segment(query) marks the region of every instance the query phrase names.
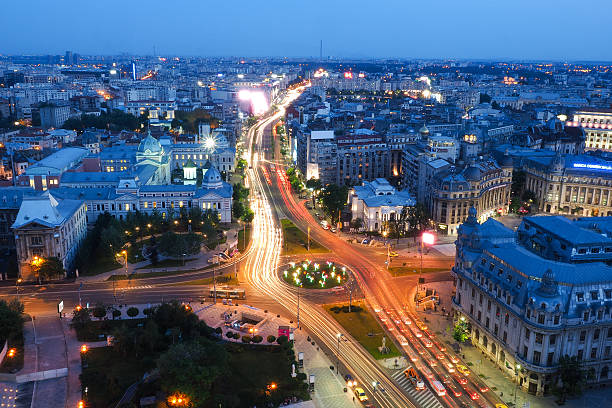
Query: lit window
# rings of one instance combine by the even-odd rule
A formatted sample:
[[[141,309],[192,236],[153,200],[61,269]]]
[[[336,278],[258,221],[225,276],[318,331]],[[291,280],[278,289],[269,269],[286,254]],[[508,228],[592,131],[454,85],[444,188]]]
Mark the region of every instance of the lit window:
[[[125,210],[128,211],[129,211],[129,204],[125,204]]]

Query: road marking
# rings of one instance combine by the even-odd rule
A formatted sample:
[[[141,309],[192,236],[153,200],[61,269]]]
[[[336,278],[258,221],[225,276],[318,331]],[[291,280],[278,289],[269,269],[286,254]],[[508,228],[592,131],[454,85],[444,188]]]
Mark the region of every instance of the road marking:
[[[121,288],[117,288],[118,291],[134,290],[143,289],[148,289],[153,288],[153,285],[143,285],[139,286],[134,286]]]
[[[411,399],[417,403],[417,406],[425,408],[443,408],[442,404],[438,401],[436,397],[431,390],[427,388],[424,390],[417,391],[412,384],[408,378],[404,375],[403,370],[400,370],[391,375],[391,376],[400,387],[404,389],[411,398]]]

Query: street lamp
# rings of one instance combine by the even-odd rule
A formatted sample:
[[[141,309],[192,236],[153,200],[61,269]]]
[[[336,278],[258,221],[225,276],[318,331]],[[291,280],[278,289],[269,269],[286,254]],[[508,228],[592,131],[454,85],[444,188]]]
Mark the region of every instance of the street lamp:
[[[125,271],[126,277],[128,274],[128,268],[127,251],[125,250],[123,250],[115,255],[118,257],[124,257],[125,267]]]
[[[389,242],[386,240],[388,233],[385,229],[382,234],[385,239],[385,244],[387,251],[387,256],[386,267],[387,271],[389,269],[390,259],[389,246]]]
[[[514,405],[516,406],[517,391],[518,385],[518,378],[519,370],[521,369],[521,365],[520,364],[516,364],[515,367],[515,377],[516,383],[515,381],[514,399]]]
[[[434,245],[435,241],[435,237],[433,233],[428,231],[424,231],[421,236],[420,247],[420,266],[419,279],[417,289],[419,286],[421,281],[421,277],[423,269],[423,253],[425,245],[431,246]]]
[[[336,372],[338,375],[339,371],[339,366],[340,348],[340,340],[342,336],[342,333],[337,333],[336,338],[337,336],[337,345],[338,347],[337,358]]]
[[[16,292],[17,300],[19,300],[19,287],[18,285],[23,282],[22,278],[18,278],[16,281],[16,285],[15,283],[16,288]]]

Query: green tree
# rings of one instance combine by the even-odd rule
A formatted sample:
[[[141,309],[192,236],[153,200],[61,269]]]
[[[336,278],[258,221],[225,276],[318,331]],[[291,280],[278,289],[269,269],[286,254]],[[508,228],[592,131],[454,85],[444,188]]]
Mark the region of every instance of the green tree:
[[[408,223],[410,227],[410,231],[414,234],[415,240],[417,235],[424,230],[429,227],[430,223],[430,217],[429,212],[425,206],[421,203],[417,203],[414,207],[409,207],[408,214]]]
[[[64,276],[65,272],[62,262],[56,257],[44,258],[41,263],[35,269],[35,274],[38,276],[39,280],[49,280],[55,278]]]
[[[359,230],[364,227],[364,223],[363,219],[358,217],[359,218],[352,219],[350,223],[351,228],[356,229],[354,230]]]
[[[23,324],[22,314],[24,309],[23,303],[14,299],[7,301],[3,299],[0,302],[0,339],[7,339],[11,345],[21,337]]]
[[[126,312],[128,316],[133,318],[137,316],[139,312],[138,308],[134,307],[129,307],[131,308],[128,308],[127,312]]]
[[[338,223],[341,210],[343,209],[347,201],[348,188],[345,186],[339,186],[335,184],[328,184],[321,193],[321,196],[324,212],[331,218],[332,224]]]
[[[459,320],[454,326],[453,337],[456,341],[463,343],[467,340],[469,336],[469,332],[467,322]]]
[[[555,393],[561,398],[563,404],[568,396],[576,396],[581,394],[586,382],[586,373],[577,357],[565,355],[559,359],[559,376],[561,383],[559,387],[555,389]]]
[[[71,323],[71,327],[77,331],[81,331],[87,328],[91,321],[91,317],[90,310],[86,308],[82,308],[80,309],[76,309],[73,311],[73,315]]]
[[[240,219],[244,216],[245,210],[244,206],[242,202],[238,200],[234,200],[232,206],[232,215],[234,219]]]
[[[242,219],[245,223],[249,224],[253,221],[254,217],[254,212],[249,208],[248,207],[245,211],[245,212],[242,217]]]
[[[186,394],[191,400],[194,406],[202,406],[211,395],[212,386],[215,380],[227,372],[228,362],[227,352],[222,346],[205,339],[201,339],[197,341],[175,344],[168,351],[159,357],[157,365],[159,370],[161,387],[163,391],[169,394],[180,392]]]

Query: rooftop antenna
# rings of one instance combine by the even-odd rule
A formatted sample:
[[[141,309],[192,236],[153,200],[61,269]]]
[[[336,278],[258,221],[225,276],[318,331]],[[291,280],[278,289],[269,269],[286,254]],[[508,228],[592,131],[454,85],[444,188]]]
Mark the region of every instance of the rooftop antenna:
[[[320,60],[322,63],[323,59],[323,40],[320,40]]]

